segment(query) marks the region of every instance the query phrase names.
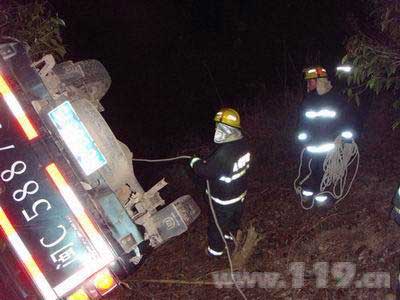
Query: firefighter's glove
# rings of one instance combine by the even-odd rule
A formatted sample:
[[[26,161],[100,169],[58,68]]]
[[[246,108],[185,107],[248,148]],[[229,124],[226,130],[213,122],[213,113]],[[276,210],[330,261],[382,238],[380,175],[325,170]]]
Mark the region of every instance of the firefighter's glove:
[[[199,161],[200,160],[202,160],[198,157],[195,156],[191,158],[190,163],[190,167],[193,168],[195,163]]]
[[[400,225],[400,209],[399,209],[395,207],[392,210],[391,214],[391,218],[399,225]]]

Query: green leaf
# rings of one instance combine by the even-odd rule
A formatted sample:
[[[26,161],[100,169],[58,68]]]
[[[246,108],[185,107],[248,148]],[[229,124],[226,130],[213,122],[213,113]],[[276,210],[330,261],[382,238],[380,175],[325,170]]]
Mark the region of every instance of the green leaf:
[[[353,96],[353,92],[351,88],[350,88],[348,89],[347,90],[347,97],[351,99]]]
[[[372,90],[374,90],[375,84],[375,77],[371,78],[367,83],[367,87]]]
[[[400,107],[400,100],[395,100],[393,104],[393,108],[395,109],[399,109]]]
[[[60,56],[65,54],[65,49],[62,40],[59,36],[60,32],[60,27],[65,26],[63,20],[49,10],[50,6],[48,5],[47,0],[23,1],[1,1],[1,7],[3,12],[8,23],[0,29],[1,33],[12,36],[29,44],[30,48],[30,52],[33,60],[37,60],[47,53],[58,53]]]
[[[395,78],[391,77],[386,81],[385,87],[387,91],[388,90],[393,87],[393,85],[395,82]]]
[[[58,48],[60,45],[58,41],[56,39],[52,38],[51,37],[50,42],[55,48]]]
[[[389,65],[388,77],[389,76],[390,76],[396,73],[397,69],[397,65],[392,63],[392,64]]]
[[[360,104],[360,98],[358,94],[355,94],[355,98],[354,96],[357,106],[361,105]]]
[[[352,84],[353,80],[353,76],[348,76],[346,82],[347,80],[347,85],[350,86]]]
[[[397,128],[400,124],[400,120],[398,120],[394,122],[392,126],[392,128],[393,130]]]
[[[66,49],[62,46],[61,46],[57,48],[55,48],[56,53],[62,58],[64,57],[66,53]]]
[[[382,81],[383,80],[379,79],[375,81],[374,89],[376,94],[378,95],[380,93],[382,86]]]
[[[355,59],[353,61],[353,65],[356,66],[358,65],[359,61],[361,58],[361,56],[359,56],[355,57]]]

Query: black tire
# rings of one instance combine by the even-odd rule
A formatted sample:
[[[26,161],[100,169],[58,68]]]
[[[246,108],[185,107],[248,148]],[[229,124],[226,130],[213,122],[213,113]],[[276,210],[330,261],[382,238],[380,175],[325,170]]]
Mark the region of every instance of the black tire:
[[[82,70],[84,74],[84,78],[83,79],[88,89],[90,89],[90,93],[95,99],[100,100],[107,92],[111,85],[111,78],[109,74],[103,65],[99,61],[95,60],[87,60],[81,61],[76,63]]]
[[[62,83],[66,86],[73,86],[83,91],[88,94],[90,98],[89,100],[97,107],[99,106],[99,102],[108,90],[111,84],[111,79],[105,67],[97,60],[86,60],[75,63],[69,61],[58,64],[53,68],[53,72],[57,75]]]

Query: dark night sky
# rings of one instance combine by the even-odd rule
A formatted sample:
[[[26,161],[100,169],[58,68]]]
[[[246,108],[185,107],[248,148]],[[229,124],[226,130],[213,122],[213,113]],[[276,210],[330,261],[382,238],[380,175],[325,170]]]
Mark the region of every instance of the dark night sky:
[[[156,147],[159,142],[168,143],[169,138],[212,126],[210,119],[221,104],[232,105],[248,101],[248,84],[257,81],[265,82],[271,90],[282,89],[284,83],[297,86],[302,77],[301,70],[309,63],[319,62],[330,68],[337,64],[344,51],[343,46],[346,35],[346,17],[351,13],[357,15],[361,6],[354,1],[340,0],[310,1],[285,0],[277,1],[253,0],[244,1],[200,0],[196,1],[134,0],[66,1],[54,0],[53,4],[67,25],[62,33],[69,52],[68,57],[74,60],[97,58],[106,66],[113,80],[112,87],[102,102],[106,109],[105,117],[118,137],[132,145],[132,141],[138,139],[147,140],[147,147]],[[241,32],[239,24],[246,24],[245,30]],[[211,131],[201,130],[206,136]],[[218,89],[221,99],[217,95],[215,85]]]

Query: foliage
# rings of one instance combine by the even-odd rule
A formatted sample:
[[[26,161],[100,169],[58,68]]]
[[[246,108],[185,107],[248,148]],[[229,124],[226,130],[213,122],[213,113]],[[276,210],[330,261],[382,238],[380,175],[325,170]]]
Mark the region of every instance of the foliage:
[[[399,75],[400,77],[400,69],[398,68],[400,64],[400,1],[384,0],[365,0],[364,2],[372,7],[372,13],[358,25],[353,19],[352,26],[355,30],[354,34],[349,38],[346,44],[346,54],[341,62],[346,63],[350,62],[353,66],[353,72],[348,76],[347,81],[349,86],[348,93],[348,97],[354,97],[359,103],[359,95],[368,89],[374,91],[377,95],[383,91],[389,91],[396,93],[400,86]],[[400,104],[396,102],[397,107]]]
[[[389,91],[395,93],[400,87],[400,80],[399,82],[400,71],[399,67],[400,63],[400,1],[383,0],[365,0],[364,2],[372,8],[372,13],[359,24],[353,19],[352,26],[355,31],[346,44],[346,54],[343,58],[342,63],[351,63],[353,66],[353,71],[347,78],[347,82],[349,86],[348,92],[348,96],[355,99],[359,104],[360,95],[367,90],[371,90],[378,94],[384,91]],[[399,103],[397,100],[394,105],[399,107]]]
[[[57,59],[63,58],[66,52],[60,33],[60,28],[66,25],[64,21],[52,13],[52,9],[48,2],[44,0],[28,1],[20,1],[11,0],[0,2],[0,35],[3,37],[9,37],[17,39],[26,43],[30,46],[30,55],[35,60],[40,58],[46,54],[52,54]]]

